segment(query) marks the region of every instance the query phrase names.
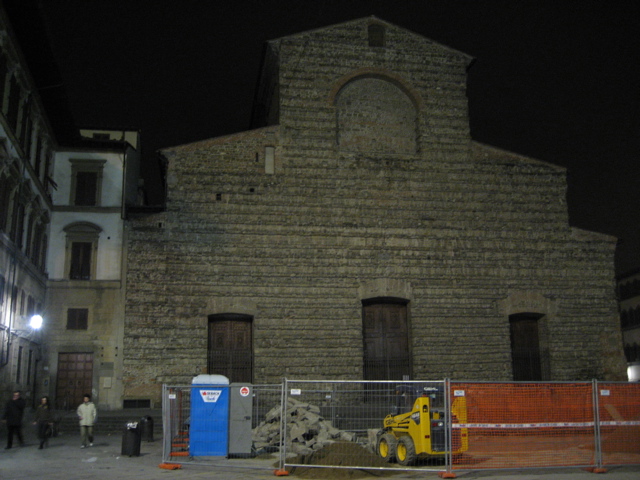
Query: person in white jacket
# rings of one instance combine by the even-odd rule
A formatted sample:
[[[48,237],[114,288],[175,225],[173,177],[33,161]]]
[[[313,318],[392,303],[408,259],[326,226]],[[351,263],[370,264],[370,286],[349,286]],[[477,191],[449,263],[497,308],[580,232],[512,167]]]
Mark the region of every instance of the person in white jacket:
[[[81,435],[81,441],[82,443],[81,448],[85,448],[88,446],[93,446],[93,428],[97,415],[97,411],[95,406],[91,401],[91,396],[88,394],[84,394],[83,403],[78,407],[77,412],[79,419]]]

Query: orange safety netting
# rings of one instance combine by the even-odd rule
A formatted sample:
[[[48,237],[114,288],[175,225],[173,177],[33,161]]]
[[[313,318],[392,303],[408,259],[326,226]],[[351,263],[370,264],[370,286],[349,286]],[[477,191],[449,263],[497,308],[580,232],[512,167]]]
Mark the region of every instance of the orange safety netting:
[[[467,428],[469,439],[469,450],[453,459],[455,469],[544,467],[551,466],[592,466],[596,464],[596,439],[593,402],[593,385],[589,383],[542,384],[538,383],[455,383],[451,382],[451,397],[465,396],[467,406],[467,423],[453,426],[457,428]]]
[[[640,384],[612,384],[598,383],[598,398],[602,459],[603,465],[640,464]]]

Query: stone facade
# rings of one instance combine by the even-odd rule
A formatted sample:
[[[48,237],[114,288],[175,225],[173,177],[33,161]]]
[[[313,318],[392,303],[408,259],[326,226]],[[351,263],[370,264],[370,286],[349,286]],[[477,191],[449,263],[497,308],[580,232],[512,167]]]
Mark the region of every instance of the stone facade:
[[[122,381],[125,274],[126,268],[124,228],[126,209],[136,205],[140,159],[140,140],[138,131],[81,129],[82,147],[60,147],[55,156],[55,168],[53,179],[58,187],[52,196],[54,206],[52,214],[47,270],[49,274],[46,308],[48,317],[47,340],[43,355],[46,368],[44,394],[50,395],[59,409],[73,408],[80,404],[85,393],[90,393],[95,404],[101,410],[122,409],[123,401]],[[76,202],[77,176],[84,172],[95,173],[96,180],[92,201]],[[90,243],[91,253],[90,258],[82,258],[73,250],[76,243]],[[73,311],[81,312],[83,322],[74,321]],[[85,268],[83,272],[73,271],[72,263]]]
[[[124,307],[124,273],[126,269],[124,230],[126,209],[138,204],[139,136],[138,131],[84,130],[77,132],[67,124],[64,112],[56,114],[50,101],[44,103],[39,93],[43,80],[46,85],[57,75],[49,70],[53,64],[40,35],[30,35],[14,9],[19,24],[13,29],[4,4],[0,4],[0,400],[11,398],[12,390],[21,390],[29,405],[37,406],[40,396],[50,396],[57,409],[75,408],[88,391],[100,409],[118,409],[123,407],[122,374],[122,346]],[[29,40],[27,52],[39,54],[27,61],[18,40],[20,36]],[[41,328],[33,328],[30,319],[36,314],[43,318]],[[40,18],[28,19],[28,26],[37,32]],[[76,244],[92,245],[88,256],[86,248],[73,249]],[[29,64],[39,76],[32,78]],[[95,183],[85,179],[95,174]]]
[[[45,267],[52,205],[50,199],[53,189],[48,179],[53,169],[52,154],[56,141],[39,94],[3,6],[0,3],[0,401],[6,401],[14,390],[20,390],[30,406],[41,393],[43,371],[42,358],[43,332],[30,327],[30,318],[35,314],[42,315],[47,293],[46,289],[47,275]]]
[[[206,373],[210,314],[246,314],[251,320],[254,383],[278,382],[282,378],[363,379],[363,301],[373,298],[402,299],[407,309],[412,378],[512,380],[510,315],[534,311],[540,318],[540,347],[547,357],[545,380],[623,379],[625,367],[616,303],[613,261],[615,238],[569,227],[566,200],[566,173],[563,168],[477,143],[470,138],[465,85],[469,56],[372,17],[276,40],[268,44],[256,105],[257,129],[162,151],[167,163],[167,209],[162,213],[137,219],[130,224],[124,350],[124,398],[149,398],[158,402],[161,383],[188,383],[195,374]]]

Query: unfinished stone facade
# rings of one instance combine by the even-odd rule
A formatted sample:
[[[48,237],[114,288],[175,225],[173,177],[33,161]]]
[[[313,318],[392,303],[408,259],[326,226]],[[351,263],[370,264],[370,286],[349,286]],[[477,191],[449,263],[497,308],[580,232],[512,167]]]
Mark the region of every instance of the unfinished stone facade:
[[[613,263],[615,238],[569,227],[564,168],[473,142],[470,136],[465,86],[470,57],[373,17],[271,41],[268,45],[256,103],[258,129],[164,150],[167,166],[167,211],[135,220],[130,224],[124,354],[125,398],[159,400],[161,383],[183,384],[199,373],[219,373],[209,353],[217,348],[234,349],[230,342],[217,346],[210,326],[219,319],[240,320],[249,328],[250,379],[255,383],[279,382],[281,378],[374,379],[363,358],[406,358],[402,373],[416,379],[512,380],[514,374],[513,322],[522,316],[533,323],[540,355],[538,377],[543,380],[624,379],[625,367],[616,305]],[[369,305],[400,305],[406,343],[384,343],[393,336],[395,312],[383,322],[370,344],[366,337],[377,324],[366,319]],[[389,350],[373,352],[380,344]]]

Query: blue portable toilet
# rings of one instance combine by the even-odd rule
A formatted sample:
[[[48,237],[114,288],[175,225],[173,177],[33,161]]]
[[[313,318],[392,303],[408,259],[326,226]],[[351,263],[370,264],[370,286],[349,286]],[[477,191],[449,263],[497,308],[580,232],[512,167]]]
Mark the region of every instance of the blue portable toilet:
[[[189,451],[191,456],[228,456],[229,410],[229,379],[221,375],[198,375],[192,379],[190,428],[189,434],[190,444]]]

